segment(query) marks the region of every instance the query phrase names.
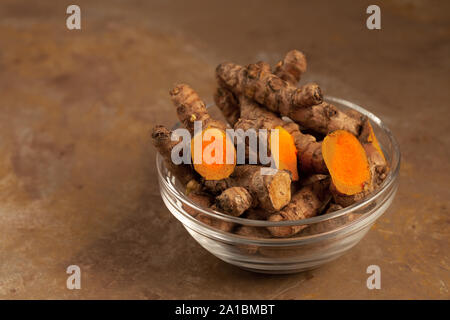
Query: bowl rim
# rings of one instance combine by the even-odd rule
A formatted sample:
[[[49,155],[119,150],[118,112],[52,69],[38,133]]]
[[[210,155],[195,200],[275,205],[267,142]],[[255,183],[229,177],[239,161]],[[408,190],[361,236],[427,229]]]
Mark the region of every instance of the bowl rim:
[[[330,96],[325,96],[324,100],[337,103],[358,111],[366,116],[374,123],[384,131],[392,146],[393,151],[391,159],[393,160],[388,174],[386,178],[378,189],[367,197],[345,208],[332,212],[309,218],[298,220],[272,222],[264,220],[256,220],[230,216],[220,212],[207,208],[199,206],[195,203],[182,191],[177,188],[163,173],[164,162],[161,155],[157,152],[156,161],[157,170],[161,181],[164,183],[166,188],[171,191],[174,196],[185,205],[189,206],[199,212],[217,219],[242,225],[258,227],[270,227],[293,226],[308,225],[336,218],[352,212],[365,206],[382,196],[397,181],[399,173],[401,159],[401,155],[399,145],[394,135],[381,119],[369,111],[358,105],[347,100]],[[202,223],[190,215],[183,209],[180,210],[185,216],[198,224],[202,224],[212,231],[224,234],[228,236],[230,235],[243,237],[229,232],[222,231]],[[210,107],[215,105],[213,104],[207,106]],[[355,222],[364,219],[357,219]],[[268,241],[274,239],[264,239]]]

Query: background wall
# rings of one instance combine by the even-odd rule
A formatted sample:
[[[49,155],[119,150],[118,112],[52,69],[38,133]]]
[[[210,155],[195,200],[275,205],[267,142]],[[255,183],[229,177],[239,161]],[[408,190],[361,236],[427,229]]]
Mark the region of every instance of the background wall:
[[[236,298],[261,299],[272,298],[450,298],[449,245],[449,129],[450,1],[393,0],[380,2],[382,30],[370,31],[365,26],[367,1],[33,1],[3,0],[0,4],[0,298]],[[175,82],[183,81],[192,85],[208,102],[212,102],[215,66],[226,59],[243,64],[263,59],[273,64],[292,48],[301,49],[307,56],[309,65],[303,81],[317,81],[326,93],[356,102],[378,115],[394,131],[402,150],[401,184],[393,205],[361,242],[346,255],[320,269],[296,275],[272,276],[253,274],[222,263],[197,245],[163,205],[156,182],[155,151],[149,143],[149,130],[153,124],[172,125],[176,117],[167,92]],[[82,8],[82,31],[69,31],[66,27],[66,7],[74,2]],[[66,267],[72,264],[80,265],[82,272],[82,290],[66,290]],[[380,265],[382,273],[382,289],[369,291],[366,287],[366,267],[372,264]]]

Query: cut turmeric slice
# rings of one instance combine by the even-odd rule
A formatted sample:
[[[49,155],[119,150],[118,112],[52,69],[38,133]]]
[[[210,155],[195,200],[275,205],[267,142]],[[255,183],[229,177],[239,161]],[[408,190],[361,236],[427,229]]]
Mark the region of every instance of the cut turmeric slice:
[[[291,172],[293,181],[298,181],[299,177],[297,167],[297,150],[294,139],[290,133],[287,130],[280,126],[275,127],[275,129],[278,129],[278,152],[274,152],[271,148],[271,154],[275,162],[277,169],[282,170],[287,170]],[[269,140],[269,144],[272,149],[272,141],[275,136],[275,132],[271,132]]]
[[[229,144],[227,149],[226,124],[210,117],[205,104],[201,99],[196,91],[186,84],[179,84],[170,91],[171,99],[177,110],[177,114],[180,121],[184,126],[194,137],[191,141],[191,153],[194,165],[194,169],[203,177],[207,180],[220,180],[226,178],[233,172],[236,162],[234,144]],[[195,133],[195,122],[199,121],[204,129],[201,133]],[[194,144],[202,151],[198,152],[198,156],[194,158],[196,153]],[[220,144],[223,147],[215,148],[216,144]],[[227,161],[227,155],[234,161]],[[217,156],[216,152],[223,153]],[[198,143],[193,142],[198,141]]]
[[[327,135],[323,141],[322,146],[322,152],[325,163],[330,173],[334,185],[337,191],[346,195],[353,195],[364,191],[371,183],[371,174],[367,157],[364,149],[359,141],[354,135],[347,131],[343,130],[337,130]]]
[[[236,157],[234,145],[227,137],[224,131],[216,128],[207,128],[192,138],[191,143],[191,155],[195,171],[207,180],[220,180],[228,177],[233,173],[236,162]],[[201,148],[201,153],[197,151],[196,146]]]

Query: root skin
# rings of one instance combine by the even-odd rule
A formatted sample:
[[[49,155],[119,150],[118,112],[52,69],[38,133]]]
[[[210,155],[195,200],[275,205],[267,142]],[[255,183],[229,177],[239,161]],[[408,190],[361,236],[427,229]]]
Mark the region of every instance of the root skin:
[[[194,217],[198,220],[212,227],[220,230],[226,232],[231,232],[235,224],[220,219],[216,219],[183,204],[182,206],[185,211],[189,214]],[[213,200],[212,196],[204,193],[190,193],[188,196],[194,203],[202,207],[209,208],[213,210],[217,210],[216,206],[213,204]]]
[[[262,108],[256,103],[245,97],[241,96],[241,112],[242,116],[235,125],[234,129],[246,131],[252,129],[257,131],[263,129],[267,130],[267,141],[265,141],[266,145],[271,149],[271,140],[272,134],[271,130],[278,129],[278,154],[272,153],[272,156],[276,163],[277,169],[281,170],[285,169],[291,172],[293,181],[298,181],[298,162],[297,158],[298,150],[294,138],[289,131],[283,129],[284,121],[273,113]],[[248,144],[246,142],[246,158],[248,159],[250,152]]]
[[[216,229],[226,232],[231,232],[234,227],[234,223],[233,223],[219,219],[214,218],[209,216],[201,213],[196,216],[196,219]]]
[[[211,195],[203,193],[195,193],[193,192],[188,195],[188,198],[192,200],[193,202],[199,206],[203,207],[208,208],[213,204],[213,198]],[[189,214],[194,217],[202,213],[196,210],[195,209],[184,204],[182,204],[183,209]]]
[[[297,50],[290,50],[285,56],[283,60],[279,61],[275,67],[274,74],[283,80],[294,86],[296,86],[300,80],[301,76],[307,69],[307,64],[305,55],[301,52]]]
[[[299,108],[291,110],[288,116],[294,121],[298,123],[303,127],[314,131],[321,134],[326,135],[336,130],[344,130],[348,131],[356,136],[359,134],[361,127],[361,122],[354,118],[349,116],[335,107],[335,106],[326,102],[321,103],[307,108]]]
[[[270,234],[265,227],[257,227],[242,225],[243,226],[239,226],[235,232],[238,235],[248,237],[254,239],[265,239],[273,237]],[[244,244],[236,246],[245,253],[253,255],[258,253],[260,246],[256,245]]]
[[[296,123],[292,122],[285,122],[283,128],[289,132],[293,136],[298,153],[297,155],[298,159],[299,171],[301,172],[314,173],[328,173],[328,170],[323,159],[321,143],[316,141],[316,138],[311,135],[304,134],[300,131],[299,127]]]
[[[171,133],[168,129],[160,125],[158,125],[153,128],[151,136],[153,144],[157,150],[162,156],[164,158],[165,164],[169,171],[180,181],[185,185],[192,180],[195,181],[195,176],[194,172],[192,168],[189,164],[184,164],[176,165],[172,162],[171,158],[171,154],[173,147],[181,141],[171,141]]]
[[[241,225],[236,231],[236,234],[249,237],[256,239],[261,238],[269,238],[273,237],[271,235],[266,228],[262,227],[257,227]]]
[[[389,168],[383,154],[381,154],[376,147],[372,144],[363,144],[363,148],[365,149],[366,153],[369,163],[370,171],[371,169],[372,185],[373,189],[376,189],[385,179],[389,171]]]
[[[241,97],[241,118],[235,125],[234,129],[241,129],[245,131],[252,128],[257,130],[260,129],[264,129],[271,130],[278,126],[282,127],[291,135],[294,140],[295,146],[297,150],[297,159],[299,171],[302,172],[327,173],[328,170],[323,160],[321,147],[321,143],[316,141],[316,138],[311,135],[303,134],[296,123],[284,121],[278,117],[275,113],[266,110],[258,104],[245,97]]]
[[[303,187],[317,182],[324,179],[330,179],[330,177],[329,175],[319,174],[313,174],[309,176],[308,176],[301,180],[301,187]]]
[[[266,211],[261,209],[262,208],[252,208],[248,210],[243,217],[247,219],[256,220],[267,220],[267,219],[272,213]]]
[[[365,189],[362,193],[355,196],[350,196],[338,193],[335,187],[334,194],[336,201],[345,206],[350,205],[357,201],[362,199],[379,187],[386,177],[389,170],[387,162],[380,145],[373,130],[373,128],[368,118],[356,110],[346,110],[345,113],[357,121],[361,123],[361,128],[358,137],[358,139],[361,143],[366,153],[371,174],[371,183],[370,187]]]
[[[307,236],[311,235],[324,233],[335,229],[351,222],[359,218],[362,215],[351,213],[345,215],[313,224],[302,230],[300,233],[301,236]],[[327,213],[333,212],[342,209],[343,207],[337,204],[331,204],[329,208],[326,212]]]
[[[217,208],[226,213],[233,216],[239,216],[254,205],[254,200],[252,196],[245,188],[241,187],[232,187],[223,191],[216,199],[216,204]]]
[[[375,189],[383,182],[387,175],[389,171],[389,167],[380,145],[376,137],[372,127],[369,120],[367,119],[363,122],[363,126],[359,138],[366,152],[367,158],[368,158],[372,176],[372,183]]]
[[[272,124],[273,127],[281,125],[285,122],[274,113],[266,109],[256,102],[246,97],[241,95],[239,99],[240,103],[241,119],[264,119]]]
[[[358,201],[363,199],[364,198],[371,192],[369,188],[365,189],[362,191],[358,193],[352,195],[348,195],[343,193],[339,191],[333,183],[330,186],[330,190],[333,196],[333,199],[335,203],[340,205],[343,207],[347,207]]]
[[[327,169],[323,160],[321,153],[321,146],[313,136],[303,134],[295,123],[288,123],[279,118],[274,112],[267,110],[256,102],[265,101],[265,98],[258,101],[250,92],[252,88],[248,90],[239,94],[240,114],[241,119],[234,125],[235,129],[240,129],[247,130],[251,128],[256,129],[272,129],[278,126],[285,128],[293,138],[298,152],[298,163],[301,171],[322,173],[326,173]],[[287,54],[285,59],[288,63],[282,65],[286,68],[278,68],[285,74],[292,72],[299,77],[299,71],[303,72],[306,68],[306,61],[303,54],[298,51],[294,50]],[[261,80],[271,76],[270,67],[267,63],[259,62],[241,70],[249,72],[252,70],[260,75]],[[296,88],[285,82],[286,87],[292,90]],[[221,83],[220,71],[218,74],[219,83]],[[255,87],[255,94],[258,87]],[[219,66],[218,70],[222,70]],[[241,82],[244,82],[244,77]],[[297,174],[293,173],[294,177]]]
[[[188,84],[179,84],[170,91],[170,94],[172,101],[176,107],[178,117],[184,127],[190,131],[192,136],[194,135],[194,121],[201,121],[204,129],[210,127],[219,129],[225,131],[226,125],[219,121],[212,119],[207,111],[206,106],[197,93]]]
[[[269,72],[263,64],[250,64],[245,68],[233,63],[221,63],[216,70],[216,74],[219,82],[238,95],[243,95],[265,106],[270,110],[279,114],[287,116],[295,109],[311,106],[322,102],[322,94],[317,84],[308,84],[301,87],[297,88]]]
[[[233,93],[227,89],[222,87],[218,87],[214,95],[214,100],[216,105],[221,111],[228,123],[233,127],[238,120],[240,116],[240,111],[239,100],[235,97]]]
[[[328,200],[330,179],[323,179],[308,185],[299,190],[293,197],[290,203],[281,211],[270,216],[268,220],[274,222],[299,220],[309,218],[317,215],[323,206]],[[303,225],[300,225],[298,226],[268,227],[268,229],[273,236],[278,237],[289,237],[299,232],[307,226]]]
[[[291,181],[290,174],[286,171],[277,170],[274,174],[268,175],[261,175],[261,166],[251,165],[242,165],[236,167],[233,173],[229,178],[217,181],[205,181],[204,185],[206,189],[213,193],[218,194],[231,187],[243,187],[251,194],[258,207],[268,211],[274,212],[279,210],[289,203],[290,199],[290,187]]]

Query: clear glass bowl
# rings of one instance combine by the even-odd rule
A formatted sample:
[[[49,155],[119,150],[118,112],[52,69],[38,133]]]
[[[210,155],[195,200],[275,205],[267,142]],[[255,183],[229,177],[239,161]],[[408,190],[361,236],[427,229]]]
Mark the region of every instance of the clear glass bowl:
[[[388,208],[392,203],[398,187],[398,177],[400,165],[400,152],[398,144],[391,132],[378,117],[363,108],[348,101],[332,97],[326,97],[327,100],[343,110],[354,109],[367,116],[371,120],[373,128],[388,162],[390,170],[387,177],[379,189],[368,197],[344,209],[306,219],[294,221],[271,222],[263,220],[255,220],[229,216],[198,205],[191,201],[184,193],[184,188],[168,171],[161,156],[157,154],[156,160],[160,189],[162,198],[169,211],[180,221],[188,232],[201,246],[220,259],[224,261],[250,271],[266,273],[295,273],[315,268],[337,258],[354,246],[363,238],[373,224]],[[219,221],[226,221],[234,224],[233,230],[237,230],[246,226],[263,234],[267,234],[266,227],[283,226],[303,226],[303,230],[294,236],[287,238],[270,238],[255,236],[241,235],[231,232],[225,232],[200,221],[186,212],[186,208],[190,211],[194,210]],[[210,110],[214,114],[216,107],[212,106]]]

